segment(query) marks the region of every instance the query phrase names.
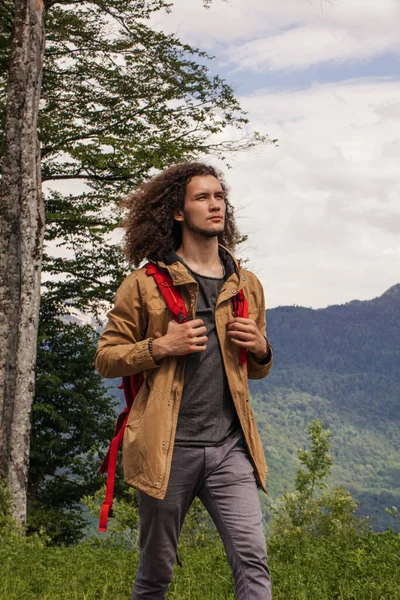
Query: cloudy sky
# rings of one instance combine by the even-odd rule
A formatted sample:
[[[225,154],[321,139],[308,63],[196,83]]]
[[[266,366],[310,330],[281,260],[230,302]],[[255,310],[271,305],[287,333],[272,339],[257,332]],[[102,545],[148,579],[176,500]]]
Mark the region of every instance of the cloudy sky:
[[[252,128],[279,140],[279,147],[270,146],[230,158],[232,169],[227,173],[242,232],[249,234],[249,240],[241,251],[263,283],[269,307],[295,304],[317,308],[358,299],[372,299],[400,280],[400,0],[214,0],[208,10],[203,9],[201,0],[177,0],[170,15],[157,15],[155,26],[176,33],[182,41],[191,43],[216,56],[210,67],[229,81],[248,114]]]

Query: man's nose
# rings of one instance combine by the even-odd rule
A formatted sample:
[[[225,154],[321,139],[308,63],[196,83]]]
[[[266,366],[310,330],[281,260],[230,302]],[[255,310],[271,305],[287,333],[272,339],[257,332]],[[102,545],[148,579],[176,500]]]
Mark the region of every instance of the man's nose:
[[[213,196],[210,198],[209,210],[217,212],[219,212],[221,209],[220,203],[219,203],[217,198]]]

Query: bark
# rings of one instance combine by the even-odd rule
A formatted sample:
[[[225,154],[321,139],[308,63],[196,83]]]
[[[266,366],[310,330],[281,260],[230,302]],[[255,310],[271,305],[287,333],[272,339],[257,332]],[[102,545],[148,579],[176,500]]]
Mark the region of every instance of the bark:
[[[37,126],[42,74],[45,36],[44,31],[44,12],[42,0],[14,0],[15,12],[7,92],[6,123],[6,136],[0,192],[0,431],[0,475],[6,479],[9,485],[14,505],[14,516],[23,524],[26,517],[26,499],[30,434],[30,420],[34,391],[34,374],[36,358],[36,345],[39,311],[41,264],[44,227],[44,210],[40,169],[40,150],[37,132]]]

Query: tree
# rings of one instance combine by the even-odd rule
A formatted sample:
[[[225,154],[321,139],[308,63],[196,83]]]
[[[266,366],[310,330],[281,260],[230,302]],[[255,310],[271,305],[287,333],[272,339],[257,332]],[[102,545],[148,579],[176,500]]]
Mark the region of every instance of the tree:
[[[3,390],[1,442],[3,446],[1,472],[8,475],[19,520],[25,519],[26,470],[29,442],[29,418],[33,392],[33,377],[43,225],[38,147],[32,143],[37,118],[42,160],[42,180],[47,184],[44,271],[48,274],[44,284],[46,301],[55,318],[70,311],[72,307],[98,314],[112,298],[116,287],[126,272],[127,264],[109,238],[120,221],[119,201],[148,175],[175,162],[211,152],[219,154],[252,146],[262,140],[258,135],[242,136],[231,143],[218,144],[209,137],[229,127],[240,131],[248,122],[229,86],[217,76],[211,77],[206,66],[198,63],[207,55],[182,43],[175,37],[152,29],[147,23],[153,13],[171,6],[164,0],[92,0],[88,1],[44,0],[44,8],[26,0],[3,0],[0,37],[0,80],[2,91],[8,90],[7,118],[4,122],[4,94],[0,96],[0,120],[5,123],[5,138],[0,138],[3,160],[2,194],[10,203],[3,231],[5,243],[2,273],[10,285],[2,289],[1,309],[5,344],[3,364],[9,382],[18,371],[18,381],[24,383],[23,406],[18,385],[7,384]],[[13,48],[26,41],[28,32],[35,35],[23,66],[32,69],[32,84],[35,94],[29,119],[18,118],[14,110],[17,66],[21,58],[17,50],[9,51],[10,31],[14,31]],[[11,155],[31,159],[32,185],[26,184],[27,195],[21,194],[12,200],[7,190],[11,173],[17,174],[21,165],[10,166]],[[18,276],[22,249],[29,248],[30,266],[36,278],[29,289],[18,288],[18,282],[27,278]],[[30,122],[31,139],[20,139],[21,154],[10,155],[15,122],[24,132]],[[16,216],[30,197],[39,214],[33,211],[29,226],[16,223]],[[44,38],[44,20],[46,25],[46,48],[41,91],[40,85]],[[28,80],[20,80],[19,94],[29,94]],[[63,181],[72,184],[66,193],[54,184]],[[21,432],[18,443],[9,440],[11,430]],[[32,313],[26,316],[22,309],[31,298]],[[51,256],[56,244],[64,256]],[[7,460],[12,446],[14,459]],[[18,412],[17,424],[11,417]],[[16,318],[22,319],[17,329]]]
[[[272,506],[273,516],[271,531],[277,538],[291,534],[326,535],[343,531],[354,531],[362,525],[362,521],[355,516],[357,505],[349,492],[342,487],[336,487],[329,491],[322,491],[327,488],[326,479],[329,475],[332,463],[332,459],[329,453],[329,439],[331,435],[330,431],[324,429],[322,422],[314,419],[309,425],[310,450],[299,450],[298,455],[302,466],[297,472],[295,484],[295,492],[285,492],[279,502]]]
[[[206,54],[181,42],[174,36],[155,31],[143,21],[166,4],[158,1],[144,3],[110,0],[107,4],[96,2],[66,12],[62,5],[52,7],[48,15],[47,49],[43,85],[43,108],[40,115],[43,161],[43,179],[52,185],[46,200],[47,223],[46,240],[48,246],[58,244],[63,255],[57,259],[45,251],[44,270],[58,277],[47,281],[47,295],[59,306],[65,306],[65,299],[80,310],[101,310],[112,300],[116,285],[125,276],[128,266],[114,245],[105,243],[112,230],[120,224],[121,214],[118,205],[131,189],[156,171],[179,161],[210,153],[222,155],[232,150],[246,148],[258,142],[259,136],[241,134],[236,142],[220,144],[213,142],[212,136],[228,127],[239,130],[248,123],[229,86],[217,76],[211,77],[206,66],[198,63],[206,58]],[[59,181],[72,181],[81,183],[76,192],[62,193],[54,186]],[[113,35],[107,34],[112,25]]]
[[[44,209],[41,185],[40,152],[37,134],[37,121],[40,96],[44,47],[44,10],[42,0],[15,0],[15,6],[10,57],[5,118],[5,131],[0,192],[1,217],[0,222],[0,374],[0,476],[7,480],[13,499],[16,517],[21,523],[25,521],[30,422],[30,413],[34,387],[34,373],[36,353],[36,332],[38,327],[42,248],[44,229]]]
[[[44,530],[53,543],[74,543],[82,536],[86,521],[82,515],[81,498],[86,494],[92,493],[102,485],[104,480],[98,473],[99,453],[104,454],[112,435],[115,419],[114,402],[93,367],[94,356],[98,335],[90,325],[82,325],[72,322],[61,321],[43,313],[42,305],[38,344],[35,401],[32,414],[32,430],[28,487],[28,505],[27,524],[29,532]]]

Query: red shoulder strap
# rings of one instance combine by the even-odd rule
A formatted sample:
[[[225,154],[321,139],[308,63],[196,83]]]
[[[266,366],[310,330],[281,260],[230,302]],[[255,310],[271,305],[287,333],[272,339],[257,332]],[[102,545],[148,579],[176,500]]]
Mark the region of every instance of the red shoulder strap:
[[[111,442],[107,453],[99,470],[102,475],[107,471],[106,490],[105,499],[101,507],[98,531],[106,532],[108,519],[113,503],[116,470],[118,450],[122,442],[129,412],[136,395],[144,381],[144,376],[140,373],[136,375],[123,377],[119,389],[123,389],[126,402],[126,406],[122,413],[118,416],[114,432],[114,436]]]
[[[166,271],[159,269],[154,263],[148,263],[145,268],[148,276],[152,275],[165,301],[175,320],[180,323],[186,322],[188,319],[188,313],[184,302],[178,290],[173,284],[171,277]]]
[[[248,302],[244,294],[244,290],[240,290],[233,298],[234,308],[234,316],[238,317],[249,318],[249,309]],[[247,352],[246,348],[240,348],[239,361],[240,365],[246,364],[247,360]]]
[[[125,429],[130,410],[136,396],[144,380],[143,373],[124,377],[119,388],[124,390],[126,406],[122,413],[118,416],[113,437],[108,451],[99,470],[102,475],[107,471],[106,492],[106,496],[101,508],[99,524],[99,531],[104,532],[107,530],[107,524],[109,515],[112,508],[114,491],[118,449],[122,443]],[[170,275],[164,271],[159,270],[156,265],[149,263],[145,267],[147,276],[153,276],[160,291],[165,301],[175,320],[180,323],[188,321],[188,315],[186,307],[180,294],[173,284]]]

